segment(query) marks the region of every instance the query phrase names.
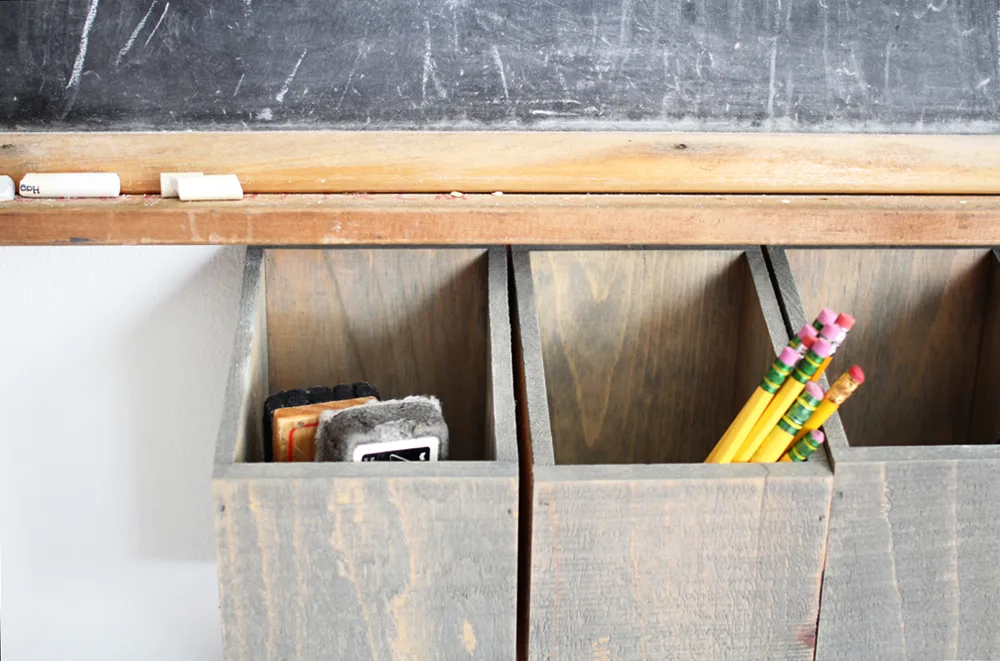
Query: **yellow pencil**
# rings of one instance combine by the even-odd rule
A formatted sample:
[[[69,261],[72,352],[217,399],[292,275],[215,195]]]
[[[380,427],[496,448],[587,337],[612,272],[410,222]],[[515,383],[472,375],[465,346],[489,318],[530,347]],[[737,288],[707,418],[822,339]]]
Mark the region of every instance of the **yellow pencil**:
[[[830,342],[821,336],[799,361],[795,369],[761,415],[734,457],[733,462],[748,462],[774,427],[781,419],[803,390],[806,384],[832,349]]]
[[[839,377],[830,388],[826,396],[800,431],[795,435],[794,442],[798,442],[809,432],[820,428],[827,420],[858,388],[865,380],[865,374],[859,366],[855,365]]]
[[[705,463],[730,463],[733,457],[754,424],[791,372],[799,358],[799,354],[793,346],[788,346],[782,352],[736,417],[708,457]]]
[[[811,381],[804,386],[803,391],[786,413],[769,433],[750,461],[756,463],[771,463],[779,461],[792,443],[794,436],[807,421],[823,398],[823,391],[821,385]]]
[[[853,327],[856,321],[854,317],[847,313],[840,313],[837,317],[834,323],[842,330],[833,341],[833,350],[830,355],[825,359],[811,380],[817,382],[825,372],[837,351],[846,338],[847,334]]]
[[[782,462],[804,462],[812,455],[825,440],[825,436],[823,432],[818,430],[813,430],[792,446],[789,450],[780,460]]]

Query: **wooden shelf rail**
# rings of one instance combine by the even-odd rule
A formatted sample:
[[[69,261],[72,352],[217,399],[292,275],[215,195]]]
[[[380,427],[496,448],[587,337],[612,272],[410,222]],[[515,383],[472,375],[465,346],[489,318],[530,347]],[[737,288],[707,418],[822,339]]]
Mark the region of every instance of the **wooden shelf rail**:
[[[240,202],[183,203],[154,196],[125,196],[112,200],[18,200],[0,205],[0,245],[109,244],[385,245],[494,244],[552,245],[618,244],[680,245],[1000,245],[1000,197],[975,196],[574,195],[384,194],[298,194],[294,195],[250,195]]]

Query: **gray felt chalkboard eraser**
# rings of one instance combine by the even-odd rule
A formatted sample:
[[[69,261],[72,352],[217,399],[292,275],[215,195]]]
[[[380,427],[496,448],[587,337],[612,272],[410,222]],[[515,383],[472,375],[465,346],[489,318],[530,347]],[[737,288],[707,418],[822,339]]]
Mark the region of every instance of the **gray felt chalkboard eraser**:
[[[10,201],[14,199],[16,194],[15,184],[12,178],[8,176],[0,175],[0,201]]]
[[[411,396],[402,399],[371,403],[338,411],[324,411],[320,416],[316,442],[315,460],[319,462],[330,461],[410,461],[417,462],[448,458],[448,428],[443,417],[440,401],[433,397]]]

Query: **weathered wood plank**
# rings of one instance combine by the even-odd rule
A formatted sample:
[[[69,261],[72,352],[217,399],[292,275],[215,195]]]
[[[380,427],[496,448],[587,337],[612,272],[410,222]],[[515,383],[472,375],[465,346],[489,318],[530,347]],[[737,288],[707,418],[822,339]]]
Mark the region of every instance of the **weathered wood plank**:
[[[968,443],[990,443],[1000,441],[1000,250],[994,249],[991,256],[987,258],[987,290],[976,378],[973,409]]]
[[[513,466],[491,478],[425,478],[373,479],[362,476],[332,480],[216,480],[215,491],[224,644],[227,660],[314,660],[330,658],[376,659],[480,659],[513,658],[515,633],[517,477]]]
[[[426,192],[619,193],[944,194],[993,194],[1000,191],[1000,135],[903,135],[608,132],[513,132],[273,131],[269,132],[41,133],[0,133],[0,171],[18,179],[26,172],[118,171],[124,194],[159,193],[159,172],[210,172],[238,174],[247,193]]]
[[[858,321],[830,368],[831,379],[853,364],[860,364],[868,378],[863,390],[845,405],[841,416],[852,445],[925,445],[993,442],[996,437],[969,439],[969,433],[988,279],[987,250],[875,250],[862,248],[831,250],[815,249],[786,251],[808,319],[825,306],[853,314]]]
[[[608,360],[601,352],[634,327],[656,330],[656,315],[675,308],[697,311],[720,279],[734,286],[720,300],[730,300],[729,315],[700,316],[702,333],[683,333],[684,325],[667,323],[663,337],[685,348],[714,337],[711,320],[725,329],[726,341],[745,342],[748,351],[760,348],[771,356],[787,338],[761,255],[754,249],[698,258],[700,251],[634,251],[624,259],[621,252],[536,253],[515,249],[513,259],[531,446],[537,449],[533,467],[529,659],[813,659],[832,476],[825,461],[772,465],[648,464],[671,436],[635,433],[635,446],[620,421],[605,440],[605,454],[618,452],[634,464],[574,465],[553,451],[553,434],[558,435],[560,409],[552,403],[568,394],[587,395],[545,363],[566,353],[543,345],[546,322],[563,315],[566,329],[594,326],[583,332],[591,361]],[[620,407],[658,406],[655,390],[669,387],[679,366],[655,356],[653,351],[643,364],[664,381],[635,390],[631,399],[614,404]],[[583,284],[571,291],[607,307],[609,312],[569,314],[563,288],[542,281],[559,273],[571,275]],[[659,287],[668,279],[673,285],[642,298],[629,298],[630,287]],[[739,369],[734,355],[728,365],[716,360],[711,366],[733,376]],[[716,392],[706,388],[691,395],[701,402],[715,401]],[[531,277],[538,262],[551,273]],[[599,389],[585,403],[592,407],[604,391]],[[696,461],[702,461],[717,438],[712,438]],[[652,277],[666,270],[673,279]],[[673,415],[691,417],[676,406]],[[728,413],[717,413],[722,428]],[[768,318],[750,323],[751,314]],[[639,446],[653,457],[632,451]]]
[[[214,488],[224,649],[227,661],[261,659],[308,661],[347,656],[360,659],[478,659],[513,658],[516,640],[518,473],[511,378],[502,375],[461,401],[482,407],[468,417],[479,421],[477,456],[494,455],[502,460],[424,464],[246,464],[259,437],[256,406],[266,394],[269,370],[277,375],[270,385],[310,370],[310,352],[343,335],[356,345],[390,327],[402,332],[406,314],[423,304],[474,288],[460,283],[471,273],[477,277],[475,302],[458,296],[464,306],[421,318],[424,324],[451,336],[441,324],[463,327],[477,349],[468,355],[468,370],[484,369],[484,380],[511,367],[506,259],[503,250],[464,250],[451,255],[406,251],[387,257],[382,250],[316,256],[317,250],[250,250],[246,272],[241,318],[216,457]],[[349,298],[341,310],[316,265],[339,271],[343,281],[359,279],[405,256],[414,268],[371,278],[385,287],[385,296]],[[283,296],[300,296],[317,304],[306,310]],[[405,373],[413,365],[400,358],[396,366]],[[304,278],[297,289],[291,285],[297,274]]]
[[[830,493],[830,477],[767,477],[761,466],[756,478],[671,479],[661,470],[660,479],[629,480],[625,473],[609,474],[604,479],[549,481],[552,471],[571,473],[575,466],[536,467],[533,539],[531,659],[570,660],[595,658],[685,660],[689,659],[812,660],[813,656]]]
[[[820,241],[828,245],[967,245],[1000,244],[1000,197],[854,196],[554,195],[463,195],[254,195],[239,202],[181,202],[151,197],[125,196],[116,200],[20,200],[0,205],[0,245],[90,244],[407,245],[519,245],[757,245],[762,244],[813,245]]]
[[[733,405],[734,375],[739,345],[730,339],[738,332],[740,304],[747,272],[740,250],[716,251],[553,251],[532,253],[532,269],[538,312],[556,462],[570,464],[661,463],[695,463],[703,461],[737,409]]]
[[[845,661],[866,658],[904,661],[950,659],[991,659],[1000,656],[1000,619],[994,604],[1000,581],[995,559],[1000,549],[1000,508],[1000,459],[973,461],[838,462],[824,581],[817,661]]]
[[[270,385],[273,391],[369,380],[384,398],[398,398],[412,394],[433,395],[440,399],[451,436],[452,459],[487,459],[485,441],[491,436],[487,427],[489,319],[487,257],[482,249],[408,250],[336,250],[269,250],[266,254],[267,307]]]
[[[972,405],[969,392],[960,393],[967,405],[961,409],[941,409],[955,399],[955,381],[932,377],[910,396],[923,398],[920,404],[951,420],[958,429],[938,436],[894,439],[909,444],[894,445],[884,438],[871,439],[858,448],[854,437],[845,436],[835,415],[826,426],[835,475],[816,661],[980,659],[1000,658],[1000,616],[993,603],[1000,588],[1000,574],[995,560],[1000,542],[1000,447],[993,445],[913,445],[919,441],[965,443]],[[924,310],[950,306],[946,301],[967,299],[970,307],[923,322],[941,336],[955,338],[984,353],[972,359],[979,361],[993,349],[992,295],[987,298],[987,281],[996,271],[996,253],[979,251],[923,251],[841,251],[861,254],[815,258],[809,263],[822,266],[830,260],[853,263],[854,273],[833,274],[823,290],[837,301],[871,289],[883,307],[873,311],[883,333],[897,328],[890,315],[902,320],[917,306]],[[895,416],[907,400],[899,401],[896,366],[909,357],[928,364],[926,329],[919,330],[884,350],[895,355],[878,364],[887,385],[861,391],[856,397],[867,397],[873,415]],[[798,281],[782,249],[768,248],[783,304],[792,325],[805,321]],[[967,317],[959,312],[981,316],[986,306],[986,332],[966,331]],[[871,271],[902,261],[907,265],[871,278]],[[970,393],[979,401],[989,401],[996,394]],[[976,386],[975,369],[961,385]],[[908,415],[925,415],[915,404]],[[865,336],[851,334],[849,343]]]

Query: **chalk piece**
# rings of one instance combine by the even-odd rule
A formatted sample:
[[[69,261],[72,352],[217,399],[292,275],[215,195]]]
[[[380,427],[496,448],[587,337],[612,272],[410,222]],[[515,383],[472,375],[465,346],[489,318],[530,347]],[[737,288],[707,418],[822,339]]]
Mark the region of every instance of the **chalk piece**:
[[[463,193],[462,193],[458,191],[453,191],[449,194],[453,197],[459,198],[463,197]]]
[[[21,196],[32,198],[106,198],[119,196],[121,188],[119,175],[114,173],[28,173],[21,179],[18,191]]]
[[[241,200],[243,196],[243,190],[237,175],[230,174],[228,175],[210,175],[187,177],[181,177],[177,179],[177,190],[179,198],[183,201],[194,201]]]
[[[203,176],[202,172],[185,172],[183,173],[171,172],[160,173],[160,188],[162,197],[174,198],[178,197],[177,186],[177,179],[181,177],[190,176]]]
[[[494,196],[502,196],[504,195],[503,191],[496,191],[491,194]]]
[[[7,176],[0,175],[0,201],[9,201],[14,199],[16,193],[15,190],[15,185],[13,179]]]

